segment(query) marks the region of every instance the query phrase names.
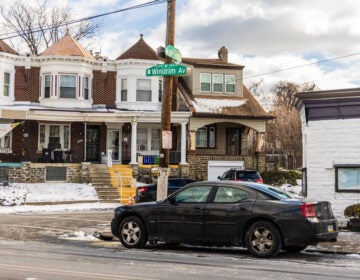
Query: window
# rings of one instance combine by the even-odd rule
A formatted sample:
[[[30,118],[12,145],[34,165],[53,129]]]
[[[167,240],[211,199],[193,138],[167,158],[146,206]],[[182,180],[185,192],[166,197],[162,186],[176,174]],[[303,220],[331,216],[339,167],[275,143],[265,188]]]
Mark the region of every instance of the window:
[[[161,80],[160,79],[158,84],[159,88],[159,102],[162,102],[163,94],[163,81]]]
[[[75,99],[76,97],[76,76],[74,75],[60,75],[60,98],[71,98]]]
[[[196,131],[196,148],[215,148],[216,146],[216,126],[212,125],[213,126],[207,126],[200,128],[197,130]]]
[[[210,92],[211,80],[211,74],[205,73],[200,73],[200,84],[201,92]]]
[[[222,93],[223,91],[223,75],[221,74],[213,74],[212,79],[212,91],[218,93]]]
[[[12,133],[11,131],[4,136],[5,137],[0,138],[0,152],[3,153],[11,153],[12,151]]]
[[[228,93],[235,93],[235,75],[225,75],[225,92]]]
[[[200,73],[200,92],[227,93],[234,94],[235,92],[236,75],[227,75],[215,73],[214,74],[204,73]]]
[[[45,98],[49,98],[51,94],[51,75],[45,75],[44,78],[44,96]]]
[[[121,101],[127,101],[127,79],[121,79]]]
[[[147,150],[147,129],[145,128],[138,128],[137,131],[137,146],[139,151],[142,151]]]
[[[180,203],[192,203],[201,202],[205,203],[210,192],[212,188],[211,186],[205,186],[207,187],[201,186],[203,187],[194,187],[188,188],[180,192],[176,195],[175,202]]]
[[[226,187],[219,187],[216,193],[214,200],[215,203],[232,203],[247,199],[248,197],[248,193],[245,191],[241,189]]]
[[[356,164],[354,165],[335,165],[335,182],[336,192],[360,192],[360,165]]]
[[[160,129],[152,129],[151,132],[151,150],[159,150],[160,148]]]
[[[85,100],[89,100],[89,95],[90,91],[89,84],[89,77],[83,77],[83,92],[84,98]]]
[[[149,79],[138,79],[137,82],[137,88],[136,97],[136,101],[145,101],[150,102],[151,100],[151,80]]]
[[[39,140],[38,145],[38,149],[42,149],[46,148],[53,149],[59,148],[64,149],[70,149],[70,125],[62,124],[40,124],[39,127],[38,138]]]
[[[4,72],[4,81],[3,96],[5,97],[9,97],[10,95],[10,73],[6,72]]]

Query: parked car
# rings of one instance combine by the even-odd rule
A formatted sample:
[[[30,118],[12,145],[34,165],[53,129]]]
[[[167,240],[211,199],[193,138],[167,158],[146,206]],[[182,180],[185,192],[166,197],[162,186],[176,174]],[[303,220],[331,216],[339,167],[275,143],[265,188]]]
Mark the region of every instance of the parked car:
[[[219,180],[223,180],[240,181],[245,181],[263,183],[263,180],[261,176],[258,171],[254,170],[246,169],[245,170],[241,169],[231,169],[227,171],[222,174],[224,175],[218,177]]]
[[[151,201],[155,201],[157,196],[157,183],[154,183],[146,185],[138,187],[137,186],[135,198],[135,203],[146,202]],[[169,178],[168,181],[168,192],[167,190],[168,195],[169,195],[188,184],[191,183],[195,182],[195,180],[188,178]]]
[[[147,242],[155,243],[159,241],[170,243],[202,244],[226,246],[237,246],[246,247],[251,254],[258,257],[272,257],[277,255],[281,249],[291,252],[302,251],[307,245],[314,245],[322,241],[336,241],[338,233],[338,223],[334,217],[330,203],[326,201],[307,202],[300,200],[294,199],[292,195],[278,188],[269,185],[250,182],[215,181],[217,182],[198,182],[190,184],[174,193],[164,200],[157,202],[149,202],[132,205],[124,205],[115,209],[111,225],[112,234],[118,237],[123,246],[127,248],[140,248],[145,246]]]

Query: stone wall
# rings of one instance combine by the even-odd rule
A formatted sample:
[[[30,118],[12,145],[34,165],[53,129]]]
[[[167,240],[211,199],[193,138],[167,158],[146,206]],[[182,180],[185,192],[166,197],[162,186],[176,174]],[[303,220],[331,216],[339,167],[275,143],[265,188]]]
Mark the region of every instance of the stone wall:
[[[9,167],[9,182],[28,183],[41,183],[46,182],[46,166],[59,167],[66,167],[66,182],[71,183],[89,183],[89,171],[87,167],[87,163],[82,164],[72,163],[35,163],[27,162],[23,163],[21,167]]]
[[[212,155],[188,155],[189,171],[189,178],[197,180],[207,180],[208,176],[208,161],[244,161],[245,168],[255,169],[261,172],[265,170],[265,156],[261,155],[257,157],[250,156],[246,156]]]

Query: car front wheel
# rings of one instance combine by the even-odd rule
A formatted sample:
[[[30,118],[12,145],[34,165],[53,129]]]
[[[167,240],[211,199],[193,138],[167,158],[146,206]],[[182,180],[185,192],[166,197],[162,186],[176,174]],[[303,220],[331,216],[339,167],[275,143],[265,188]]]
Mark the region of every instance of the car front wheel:
[[[280,234],[278,230],[272,223],[265,221],[261,221],[255,223],[249,227],[246,233],[245,238],[245,243],[248,250],[251,254],[257,257],[261,257],[263,258],[276,256],[280,252],[281,246],[281,239]]]
[[[129,248],[140,248],[144,247],[147,241],[147,236],[144,224],[141,220],[141,219],[135,216],[131,216],[126,218],[120,223],[119,232],[119,237],[120,241],[124,247]]]

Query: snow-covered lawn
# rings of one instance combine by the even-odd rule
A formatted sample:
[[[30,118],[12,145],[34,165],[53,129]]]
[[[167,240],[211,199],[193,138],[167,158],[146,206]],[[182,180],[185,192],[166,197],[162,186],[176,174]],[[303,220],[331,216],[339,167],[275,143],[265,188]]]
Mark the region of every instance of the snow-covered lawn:
[[[112,209],[118,206],[118,204],[99,203],[97,194],[94,188],[91,184],[61,183],[37,183],[33,184],[29,183],[12,183],[8,186],[4,186],[0,185],[0,213],[38,212],[47,211],[73,211],[80,210],[103,209]],[[47,205],[32,205],[32,203],[40,203],[45,202],[50,203]],[[64,202],[82,202],[80,203],[61,204]]]

